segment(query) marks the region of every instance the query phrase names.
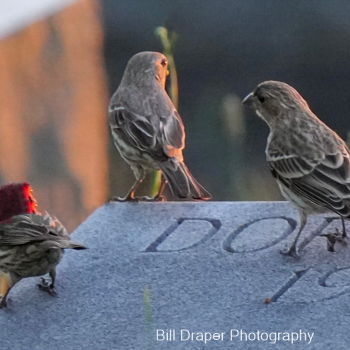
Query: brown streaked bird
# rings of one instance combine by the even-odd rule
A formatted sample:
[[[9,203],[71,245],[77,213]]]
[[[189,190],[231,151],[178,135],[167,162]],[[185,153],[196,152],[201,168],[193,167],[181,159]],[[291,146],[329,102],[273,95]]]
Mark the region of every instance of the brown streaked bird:
[[[307,103],[295,89],[283,82],[267,81],[260,84],[243,100],[243,104],[253,108],[259,117],[267,123],[270,129],[270,133],[267,140],[266,155],[271,171],[277,182],[283,196],[298,209],[300,217],[300,227],[296,237],[289,249],[282,253],[297,256],[296,247],[297,241],[307,221],[307,215],[328,212],[334,212],[342,218],[343,232],[342,237],[335,237],[345,243],[346,237],[344,218],[350,219],[350,152],[345,142],[332,130],[320,120],[310,109]],[[328,249],[332,252],[335,238],[329,237]]]
[[[56,276],[56,266],[60,261],[63,255],[65,249],[86,249],[86,247],[80,244],[72,242],[67,232],[63,226],[56,218],[52,218],[49,214],[45,213],[44,215],[34,214],[30,214],[16,215],[7,220],[0,222],[0,270],[8,274],[9,280],[9,288],[1,300],[0,304],[0,308],[7,308],[7,297],[13,286],[23,278],[35,276],[41,276],[49,272],[51,279],[50,285],[46,280],[42,278],[42,284],[38,285],[42,290],[46,291],[52,295],[56,294],[54,289]]]
[[[141,200],[135,197],[135,192],[148,172],[161,169],[162,175],[162,180],[159,192],[153,199],[161,201],[164,188],[167,182],[174,195],[180,198],[190,198],[200,200],[207,200],[212,197],[194,178],[184,163],[183,152],[185,145],[185,132],[182,120],[165,90],[166,79],[168,72],[168,61],[163,54],[156,52],[140,52],[129,60],[119,87],[111,99],[109,107],[109,122],[115,145],[123,158],[130,166],[134,173],[136,180],[132,187],[124,198],[113,198],[119,201]]]

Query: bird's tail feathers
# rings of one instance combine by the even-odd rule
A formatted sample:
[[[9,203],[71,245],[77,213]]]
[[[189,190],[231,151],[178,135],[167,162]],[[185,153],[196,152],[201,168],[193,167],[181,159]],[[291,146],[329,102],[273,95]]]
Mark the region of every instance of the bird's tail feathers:
[[[59,239],[49,239],[39,243],[41,248],[52,249],[66,249],[83,250],[88,248],[83,245],[70,241],[69,238],[65,239],[66,238],[63,238]]]
[[[84,245],[70,241],[69,240],[68,245],[66,248],[70,249],[79,250],[83,250],[88,248],[84,246]]]
[[[196,180],[190,172],[184,163],[175,158],[171,158],[164,162],[159,163],[160,168],[164,176],[168,182],[172,191],[174,195],[180,198],[190,198],[198,200],[209,200],[211,197],[210,193],[201,186]]]
[[[45,213],[41,216],[42,223],[48,227],[50,227],[50,230],[55,232],[57,235],[59,239],[57,241],[59,248],[66,249],[70,249],[79,250],[88,249],[84,245],[74,242],[70,240],[70,236],[67,231],[63,225],[56,217],[51,217],[47,212],[43,212]],[[40,220],[40,217],[37,216],[33,218],[33,214],[32,217],[33,219]]]

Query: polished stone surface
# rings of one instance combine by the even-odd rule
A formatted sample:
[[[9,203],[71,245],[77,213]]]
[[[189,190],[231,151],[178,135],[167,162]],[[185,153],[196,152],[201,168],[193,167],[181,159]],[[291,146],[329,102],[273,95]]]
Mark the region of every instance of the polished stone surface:
[[[88,246],[86,251],[67,251],[58,269],[56,298],[42,292],[35,286],[40,278],[31,278],[20,282],[10,293],[9,310],[0,310],[1,349],[95,349],[225,349],[229,347],[236,349],[348,349],[350,342],[350,247],[336,243],[334,254],[326,250],[326,238],[318,236],[341,227],[340,220],[334,216],[311,216],[299,244],[299,260],[280,254],[280,250],[290,243],[295,236],[298,225],[298,214],[287,202],[177,202],[173,203],[118,203],[108,204],[94,212],[73,234],[73,239]]]

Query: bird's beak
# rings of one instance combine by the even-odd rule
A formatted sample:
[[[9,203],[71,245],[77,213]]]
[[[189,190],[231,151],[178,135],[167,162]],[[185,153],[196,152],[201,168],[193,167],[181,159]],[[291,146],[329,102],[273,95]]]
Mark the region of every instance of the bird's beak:
[[[251,93],[249,94],[243,99],[242,104],[248,107],[252,107],[254,106],[255,98],[253,94],[254,93]]]

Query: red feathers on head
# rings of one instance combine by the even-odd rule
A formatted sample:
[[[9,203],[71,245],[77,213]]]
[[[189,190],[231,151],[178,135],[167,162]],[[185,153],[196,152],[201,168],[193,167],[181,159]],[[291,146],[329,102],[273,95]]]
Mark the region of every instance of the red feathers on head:
[[[0,187],[0,222],[11,218],[12,216],[22,214],[30,214],[37,213],[36,206],[36,201],[32,194],[32,189],[28,183],[11,183]]]

